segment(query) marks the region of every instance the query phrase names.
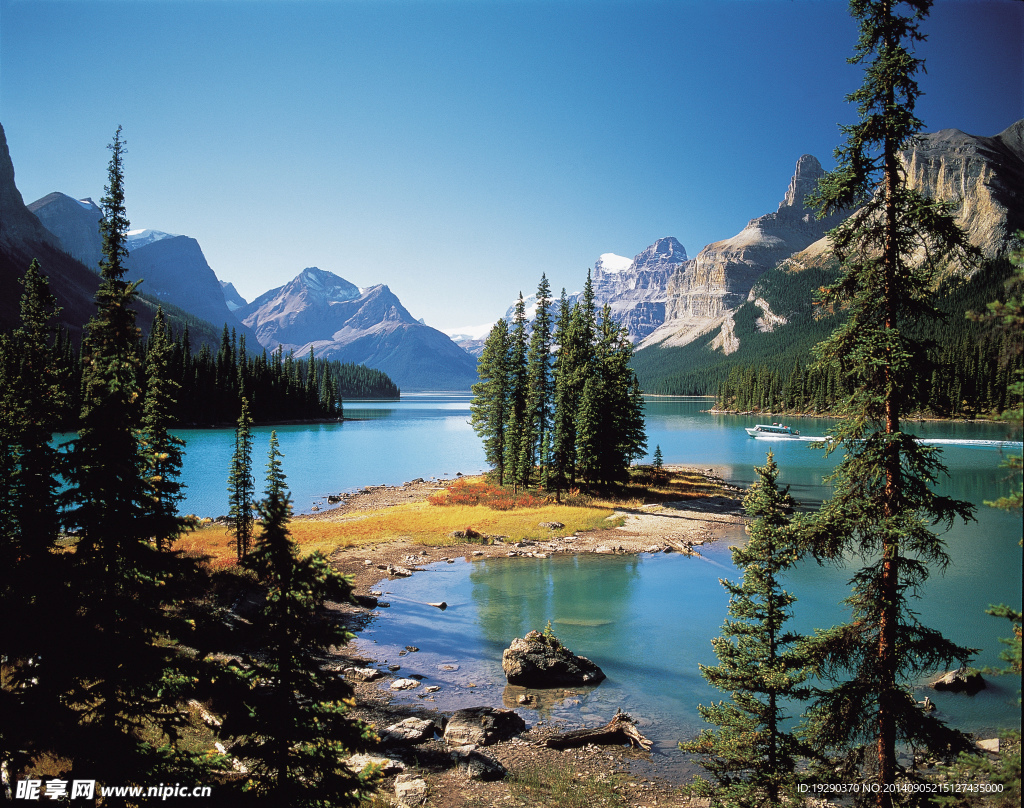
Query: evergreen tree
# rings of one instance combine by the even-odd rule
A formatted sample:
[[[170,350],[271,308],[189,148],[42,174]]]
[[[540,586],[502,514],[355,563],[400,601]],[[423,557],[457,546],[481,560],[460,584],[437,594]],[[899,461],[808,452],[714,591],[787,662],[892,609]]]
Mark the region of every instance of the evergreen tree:
[[[846,311],[848,320],[817,348],[818,362],[839,374],[850,392],[841,406],[842,420],[828,451],[842,446],[846,454],[830,480],[836,492],[815,517],[807,538],[816,557],[837,560],[859,555],[866,565],[854,575],[850,623],[818,634],[810,647],[820,673],[836,684],[820,693],[810,717],[820,747],[845,753],[844,781],[862,777],[877,788],[870,799],[882,807],[914,794],[890,790],[899,777],[913,776],[898,765],[897,744],[944,752],[962,740],[933,716],[922,713],[909,694],[906,684],[939,666],[967,660],[971,653],[921,625],[910,605],[931,570],[949,563],[942,541],[929,526],[972,517],[971,505],[934,494],[933,486],[944,470],[935,448],[923,446],[903,430],[901,421],[913,399],[915,367],[926,360],[925,346],[908,335],[909,323],[937,316],[933,303],[937,262],[965,256],[967,242],[942,203],[926,199],[909,188],[899,156],[922,126],[913,111],[920,91],[914,78],[921,65],[910,50],[923,36],[918,28],[932,0],[906,0],[899,11],[892,0],[852,0],[850,7],[861,28],[853,63],[866,64],[864,85],[847,98],[858,105],[860,122],[843,128],[848,143],[836,152],[838,167],[821,181],[817,202],[824,214],[857,208],[830,236],[833,252],[843,265],[840,280],[822,291],[821,301],[829,310]],[[924,261],[914,259],[922,244],[929,246]]]
[[[119,127],[110,146],[109,182],[102,203],[103,257],[96,313],[89,323],[83,346],[83,402],[78,437],[71,444],[68,458],[67,525],[79,537],[72,558],[73,607],[40,661],[41,679],[62,684],[60,703],[78,715],[75,727],[64,727],[63,747],[74,758],[73,776],[141,785],[190,765],[196,759],[143,737],[174,739],[174,726],[182,719],[177,704],[187,679],[181,675],[176,641],[189,629],[167,606],[173,588],[166,585],[182,573],[182,563],[157,549],[148,530],[152,508],[149,461],[138,440],[141,417],[139,335],[132,306],[136,285],[123,280],[128,222],[124,205],[123,172],[124,145]]]
[[[612,319],[610,307],[603,307],[599,329],[592,329],[596,342],[590,354],[589,372],[583,386],[583,393],[576,415],[577,446],[576,450],[579,473],[587,480],[607,485],[624,482],[628,476],[628,467],[633,459],[642,455],[646,448],[646,436],[643,415],[643,398],[634,373],[628,364],[633,352],[627,332]],[[588,310],[582,305],[578,310],[582,314]]]
[[[504,319],[500,319],[491,329],[478,362],[478,373],[480,381],[472,386],[473,398],[471,402],[471,422],[476,432],[482,439],[486,461],[496,470],[499,486],[505,483],[505,450],[509,387],[509,339],[507,325]]]
[[[148,532],[160,549],[170,549],[172,542],[187,528],[187,521],[177,514],[178,504],[184,499],[183,486],[179,481],[185,442],[168,432],[180,385],[170,377],[170,366],[173,347],[169,341],[162,310],[158,307],[150,332],[146,355],[146,392],[141,425],[141,440],[146,458],[151,501]]]
[[[572,353],[568,348],[570,337],[569,333],[572,311],[563,287],[561,294],[553,341],[557,348],[554,361],[553,383],[554,387],[554,410],[552,420],[551,450],[550,459],[551,467],[550,480],[556,491],[556,500],[560,502],[560,492],[568,483],[574,473],[575,461],[575,408],[577,404],[571,367]]]
[[[234,749],[250,763],[243,793],[256,805],[301,807],[356,806],[367,796],[376,778],[370,773],[353,774],[344,763],[351,752],[364,749],[373,734],[366,725],[346,717],[353,690],[336,672],[322,670],[321,659],[353,637],[324,609],[325,601],[350,602],[352,582],[334,571],[321,553],[303,558],[287,530],[292,508],[281,465],[277,436],[272,433],[267,471],[266,498],[257,506],[263,525],[252,551],[243,559],[243,565],[254,572],[264,591],[262,613],[252,645],[261,649],[260,658],[246,658],[247,671],[236,671],[245,684],[241,702],[228,712],[223,731],[244,736]]]
[[[507,479],[515,489],[529,485],[532,469],[531,463],[534,419],[528,408],[528,382],[525,302],[520,292],[515,309],[508,347],[508,396],[504,467]]]
[[[4,672],[0,694],[0,759],[16,773],[53,726],[39,723],[53,717],[45,703],[47,696],[34,661],[45,648],[41,638],[50,636],[55,621],[67,616],[58,604],[67,601],[51,592],[67,593],[61,584],[66,576],[66,556],[55,552],[61,521],[55,502],[59,487],[60,455],[51,444],[52,436],[65,417],[67,375],[63,370],[52,322],[60,311],[37,261],[33,260],[22,281],[21,321],[14,334],[0,336],[0,576],[0,623],[3,627]]]
[[[941,796],[936,802],[945,806],[995,805],[999,808],[1015,808],[1021,804],[1021,735],[1019,731],[1010,731],[1002,734],[998,759],[992,760],[986,755],[963,753],[945,772],[946,781],[952,783],[988,783],[1001,785],[1002,789],[997,795],[966,792]],[[1015,273],[1008,285],[1012,292],[1008,300],[989,304],[986,314],[968,314],[972,318],[985,321],[1009,333],[1015,352],[1020,353],[1024,336],[1024,305],[1019,295],[1024,283],[1024,253],[1018,252],[1013,258]],[[1020,677],[1024,668],[1022,657],[1022,610],[999,604],[986,610],[988,615],[1009,620],[1014,635],[1000,641],[1008,647],[999,655],[1007,664],[1005,668],[989,672]],[[1000,509],[1020,512],[1022,505],[1021,489],[1019,482],[1015,491],[986,504]],[[1024,391],[1024,375],[1018,371],[1010,392],[1017,397],[1018,407],[1003,414],[1005,419],[1020,422],[1024,414],[1019,403]],[[1019,477],[1022,464],[1020,455],[1012,455],[1002,464]],[[1022,702],[1018,690],[1018,705]]]
[[[801,741],[784,730],[785,702],[807,698],[805,660],[799,648],[800,636],[785,629],[795,597],[784,590],[780,578],[798,559],[796,538],[788,516],[796,505],[787,490],[777,486],[778,468],[770,451],[765,466],[755,468],[758,478],[744,498],[744,511],[752,520],[747,546],[731,548],[733,563],[744,571],[741,585],[721,580],[730,595],[729,616],[722,628],[723,636],[711,641],[720,663],[715,666],[700,666],[703,677],[717,689],[730,694],[731,701],[698,707],[704,720],[719,727],[715,730],[704,730],[696,740],[680,745],[685,751],[701,754],[701,765],[716,779],[716,786],[698,777],[693,791],[712,798],[712,805],[748,807],[799,803],[797,763],[803,751]]]
[[[551,356],[552,336],[550,284],[543,273],[537,292],[537,306],[527,356],[528,395],[527,408],[531,420],[530,429],[525,432],[525,439],[530,442],[526,464],[532,468],[536,459],[540,458],[540,471],[542,482],[548,479],[548,462],[546,444],[550,440],[551,424],[554,405],[554,387]]]
[[[228,483],[229,505],[229,515],[233,522],[237,557],[240,562],[249,551],[252,541],[254,523],[253,506],[254,502],[255,484],[251,469],[252,451],[252,419],[249,412],[248,399],[243,396],[241,400],[241,410],[237,423],[235,435],[235,448],[231,462]]]

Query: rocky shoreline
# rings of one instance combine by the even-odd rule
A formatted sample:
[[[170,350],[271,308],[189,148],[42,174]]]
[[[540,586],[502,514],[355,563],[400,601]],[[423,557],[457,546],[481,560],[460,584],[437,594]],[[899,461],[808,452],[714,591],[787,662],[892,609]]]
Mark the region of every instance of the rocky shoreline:
[[[615,790],[629,806],[696,806],[708,803],[680,795],[679,784],[659,777],[648,752],[616,745],[557,750],[538,745],[568,725],[540,722],[510,739],[501,739],[478,750],[452,749],[440,736],[451,714],[437,710],[427,700],[411,704],[393,699],[392,687],[401,681],[379,660],[364,658],[352,649],[341,649],[330,666],[342,672],[350,668],[348,676],[357,694],[354,715],[368,722],[384,739],[377,754],[388,760],[383,794],[409,795],[406,804],[413,804],[423,788],[431,805],[453,806],[516,803],[507,779],[494,779],[489,762],[514,775],[525,771],[567,768],[577,778],[588,778]],[[699,554],[699,547],[744,524],[737,489],[727,488],[712,468],[699,472],[720,485],[727,495],[627,508],[615,513],[624,517],[623,526],[560,536],[557,523],[551,526],[552,538],[543,542],[469,541],[437,548],[396,541],[336,551],[331,560],[336,569],[353,577],[359,605],[338,605],[343,618],[354,631],[367,626],[387,579],[413,574],[422,565],[449,560],[522,556],[543,558],[555,554],[680,552]],[[400,486],[371,486],[342,498],[337,508],[296,518],[328,521],[361,510],[375,509],[421,500],[453,481],[419,479]],[[430,722],[433,728],[415,745],[395,742],[394,725],[409,718]],[[464,707],[478,707],[472,690],[464,691]]]

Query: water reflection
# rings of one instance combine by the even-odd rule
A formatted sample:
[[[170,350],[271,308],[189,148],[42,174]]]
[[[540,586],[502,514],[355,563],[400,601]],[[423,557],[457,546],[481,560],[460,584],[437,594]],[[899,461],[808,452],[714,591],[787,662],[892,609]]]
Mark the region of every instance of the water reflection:
[[[531,630],[543,630],[550,619],[558,636],[576,653],[588,657],[588,645],[599,645],[602,634],[607,634],[615,624],[624,620],[636,595],[634,588],[639,579],[637,556],[612,557],[604,563],[593,563],[594,556],[556,557],[546,559],[499,559],[477,562],[470,576],[473,599],[477,607],[481,629],[485,637],[506,647],[513,637],[521,637]],[[579,641],[570,644],[570,637]]]

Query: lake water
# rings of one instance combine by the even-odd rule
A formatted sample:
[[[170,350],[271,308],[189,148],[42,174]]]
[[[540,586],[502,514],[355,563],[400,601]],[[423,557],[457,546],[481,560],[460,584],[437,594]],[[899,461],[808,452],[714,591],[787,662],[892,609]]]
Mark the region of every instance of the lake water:
[[[561,557],[439,563],[409,579],[383,583],[390,605],[357,640],[362,648],[442,687],[433,706],[451,710],[471,702],[514,706],[515,690],[506,690],[499,657],[512,638],[551,621],[556,634],[572,649],[597,661],[610,677],[594,690],[544,702],[538,710],[519,709],[529,721],[558,719],[587,724],[603,723],[620,707],[635,716],[671,766],[677,739],[692,736],[702,725],[695,706],[721,697],[700,678],[697,663],[715,664],[709,641],[719,633],[729,600],[717,579],[740,577],[731,563],[727,545],[745,539],[739,530],[702,549],[701,558],[667,555]],[[341,424],[277,427],[287,477],[299,512],[327,495],[367,485],[480,472],[485,465],[480,443],[469,424],[469,396],[423,394],[394,402],[355,402],[346,406],[347,421]],[[942,491],[978,504],[977,522],[954,526],[945,536],[954,564],[928,582],[918,606],[924,623],[939,629],[956,642],[980,649],[976,664],[995,665],[1010,624],[983,614],[991,603],[1021,603],[1021,518],[980,505],[1003,492],[1000,449],[990,444],[1009,438],[1007,425],[925,422],[906,427],[924,439],[941,442],[949,474]],[[660,445],[666,462],[714,469],[729,481],[747,486],[771,447],[781,470],[780,478],[805,507],[813,507],[829,494],[821,482],[835,462],[799,440],[751,440],[741,428],[757,423],[758,417],[706,414],[707,399],[650,398],[647,402],[649,449]],[[205,516],[227,512],[226,477],[233,444],[232,430],[193,430],[180,433],[188,442],[183,476],[190,489],[183,510]],[[845,595],[851,571],[806,563],[793,572],[787,586],[797,597],[795,627],[806,632],[845,620],[839,601]],[[1019,678],[991,678],[990,688],[973,697],[931,693],[943,716],[958,726],[985,733],[1020,722],[1016,701]],[[833,421],[801,418],[793,423],[805,435],[827,435]],[[270,428],[255,429],[254,467],[263,464]],[[440,599],[451,605],[443,613],[423,603]],[[406,644],[415,644],[421,651],[398,657]],[[398,698],[418,701],[415,692]]]

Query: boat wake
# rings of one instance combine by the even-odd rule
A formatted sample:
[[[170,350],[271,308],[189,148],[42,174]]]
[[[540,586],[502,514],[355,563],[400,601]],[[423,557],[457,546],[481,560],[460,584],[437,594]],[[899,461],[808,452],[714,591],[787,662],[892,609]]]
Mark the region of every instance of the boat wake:
[[[919,443],[930,445],[946,445],[969,446],[994,448],[1021,449],[1024,445],[1021,441],[981,440],[957,439],[919,439]]]
[[[1019,449],[1024,448],[1024,444],[1020,441],[986,440],[958,439],[918,439],[919,443],[926,445],[945,445],[990,448],[1011,449]],[[815,437],[810,436],[760,434],[751,436],[758,440],[821,442],[826,442],[829,438],[825,436]]]

